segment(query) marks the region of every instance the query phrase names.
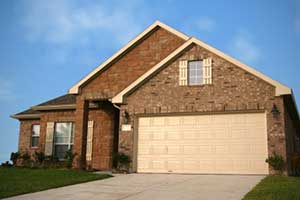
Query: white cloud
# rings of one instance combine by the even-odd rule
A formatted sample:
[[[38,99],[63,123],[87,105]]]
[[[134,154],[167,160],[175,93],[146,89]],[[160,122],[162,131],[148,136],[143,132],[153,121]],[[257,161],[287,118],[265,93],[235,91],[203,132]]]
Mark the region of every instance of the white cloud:
[[[212,32],[216,27],[216,22],[212,19],[208,17],[204,17],[200,18],[196,23],[196,27],[197,26],[199,30],[207,32]]]
[[[11,82],[0,77],[0,101],[7,101],[12,100],[16,97],[15,96],[12,90],[13,86],[12,88],[12,84]]]
[[[253,64],[257,62],[260,58],[261,56],[261,52],[260,50],[253,41],[249,35],[250,34],[244,33],[239,33],[233,40],[229,46],[229,50],[232,55],[241,60],[248,63]]]
[[[41,41],[53,44],[69,44],[76,40],[76,43],[84,43],[95,42],[96,36],[100,38],[105,34],[112,37],[120,43],[124,43],[130,39],[141,30],[133,16],[135,8],[135,3],[124,4],[120,3],[112,9],[110,9],[99,3],[77,3],[74,1],[67,0],[63,1],[59,0],[44,1],[34,0],[26,1],[24,3],[22,10],[22,24],[25,28],[26,37],[32,42]]]

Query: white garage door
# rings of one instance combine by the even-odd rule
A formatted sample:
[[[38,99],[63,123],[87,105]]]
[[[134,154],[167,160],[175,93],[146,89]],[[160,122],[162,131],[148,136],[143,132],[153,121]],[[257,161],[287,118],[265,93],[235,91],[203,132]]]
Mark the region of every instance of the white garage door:
[[[137,159],[137,172],[143,172],[182,173],[209,173],[232,174],[268,174],[268,166],[265,162],[267,155],[267,146],[266,117],[265,113],[251,113],[247,114],[228,114],[208,115],[186,116],[148,117],[139,117]]]

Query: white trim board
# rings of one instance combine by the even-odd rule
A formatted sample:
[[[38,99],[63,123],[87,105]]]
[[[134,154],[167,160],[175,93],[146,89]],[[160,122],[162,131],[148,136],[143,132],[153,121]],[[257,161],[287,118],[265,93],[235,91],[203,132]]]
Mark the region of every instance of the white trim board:
[[[193,43],[198,45],[217,55],[226,60],[245,70],[272,85],[276,88],[276,96],[291,94],[292,92],[290,88],[282,84],[275,80],[274,80],[260,72],[246,65],[235,59],[215,48],[193,37],[187,41],[168,56],[152,68],[123,90],[114,97],[112,99],[112,103],[123,103],[123,98],[125,94],[126,94],[139,85],[144,80],[153,73],[164,65],[171,59],[173,58]]]
[[[90,79],[91,78],[98,72],[122,54],[132,46],[137,43],[141,39],[157,27],[160,27],[172,33],[185,40],[188,40],[189,38],[190,37],[186,35],[163,23],[159,21],[156,21],[146,29],[140,34],[123,47],[109,58],[96,68],[90,73],[78,82],[71,88],[69,89],[68,93],[71,94],[77,94],[79,91],[80,86]]]

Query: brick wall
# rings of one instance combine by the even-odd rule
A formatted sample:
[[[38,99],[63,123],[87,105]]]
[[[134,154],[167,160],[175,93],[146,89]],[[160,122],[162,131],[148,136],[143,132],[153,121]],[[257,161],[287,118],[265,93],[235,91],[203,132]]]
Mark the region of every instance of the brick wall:
[[[79,94],[76,99],[76,118],[75,151],[81,158],[80,164],[77,165],[80,167],[84,165],[85,149],[84,143],[86,139],[86,131],[88,111],[84,105],[88,102],[94,100],[101,100],[111,98],[139,77],[181,45],[184,43],[184,40],[161,28],[158,28],[133,47],[127,52],[119,58],[107,68],[100,73],[94,78],[87,82],[81,89]],[[103,161],[99,153],[95,159],[100,161],[95,161],[92,165],[93,167],[106,168],[111,165],[111,161],[106,160],[112,158],[105,157]],[[107,125],[106,129],[111,131],[111,133],[105,132],[106,137],[111,137],[113,134],[113,129],[110,127],[114,119],[105,115],[103,116],[98,116],[99,118],[104,117]],[[100,140],[107,140],[111,145],[111,139],[107,138],[100,138]],[[112,151],[112,149],[106,149],[107,153]],[[112,148],[112,146],[108,146],[104,148]],[[100,112],[99,115],[105,114]],[[107,163],[100,163],[105,162]]]
[[[285,111],[285,125],[286,141],[287,159],[289,169],[288,167],[288,169],[291,175],[293,173],[291,167],[291,159],[293,155],[298,154],[300,153],[299,145],[299,141],[296,139],[297,131],[289,114],[287,108]]]
[[[43,112],[41,113],[40,122],[41,127],[40,136],[40,140],[41,150],[44,151],[45,149],[46,130],[47,126],[47,122],[75,122],[75,110],[68,110],[64,111],[49,111]],[[76,124],[75,127],[76,129]]]
[[[160,28],[155,31],[133,48],[130,51],[115,62],[107,69],[100,74],[83,87],[82,86],[81,94],[85,97],[89,99],[93,98],[97,99],[110,98],[116,95],[120,91],[125,88],[136,79],[168,55],[182,44],[184,43],[184,40],[165,30]]]
[[[180,56],[137,90],[128,96],[126,104],[121,106],[121,113],[128,110],[130,117],[131,125],[134,126],[133,119],[136,114],[145,113],[157,114],[158,113],[207,112],[245,111],[250,110],[266,110],[267,114],[267,126],[269,155],[274,150],[286,159],[286,152],[284,112],[284,106],[282,97],[275,97],[275,88],[271,85],[228,62],[214,54],[198,46],[194,45]],[[213,59],[213,85],[191,86],[179,86],[179,60],[184,59],[203,59],[209,57]],[[119,150],[125,152],[133,156],[133,131],[129,132],[122,132],[121,130],[119,140]],[[273,104],[276,104],[281,113],[278,118],[274,118],[271,112]],[[122,114],[120,120],[122,123]]]
[[[112,159],[113,141],[114,137],[113,133],[114,127],[114,109],[106,105],[100,109],[90,109],[88,113],[88,120],[94,120],[94,126],[92,162],[87,164],[91,167],[89,168],[100,170],[106,170],[111,169],[112,165]],[[38,150],[45,151],[45,142],[46,134],[47,122],[75,122],[76,112],[75,110],[70,110],[68,111],[47,111],[42,113],[40,120],[21,120],[20,123],[19,148],[19,151],[32,153]],[[33,124],[39,124],[41,125],[39,145],[39,148],[30,148],[31,130]],[[76,129],[76,123],[75,125],[75,131]]]
[[[114,142],[114,114],[113,110],[114,109],[107,105],[101,109],[90,109],[89,114],[88,120],[94,120],[93,144],[92,157],[92,162],[87,163],[88,168],[100,170],[108,170],[112,168],[113,140]]]
[[[19,137],[18,150],[21,152],[26,152],[31,153],[35,151],[40,149],[40,147],[36,148],[31,148],[31,141],[32,129],[32,125],[41,123],[38,121],[40,120],[20,120],[20,128]]]

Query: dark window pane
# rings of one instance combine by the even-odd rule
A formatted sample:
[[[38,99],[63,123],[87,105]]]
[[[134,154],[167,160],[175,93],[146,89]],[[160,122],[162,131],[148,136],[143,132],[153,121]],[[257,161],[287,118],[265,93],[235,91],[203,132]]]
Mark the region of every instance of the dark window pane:
[[[55,149],[54,152],[55,152],[54,156],[61,160],[62,159],[66,158],[65,157],[66,152],[68,149],[68,145],[55,145]]]
[[[39,143],[39,137],[31,137],[31,147],[38,147]]]

